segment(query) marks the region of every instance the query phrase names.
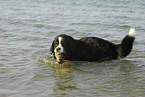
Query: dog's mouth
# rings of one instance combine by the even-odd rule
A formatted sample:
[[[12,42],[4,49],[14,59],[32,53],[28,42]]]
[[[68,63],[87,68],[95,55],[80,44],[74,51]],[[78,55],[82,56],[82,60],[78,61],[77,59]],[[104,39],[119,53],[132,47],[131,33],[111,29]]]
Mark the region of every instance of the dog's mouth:
[[[55,53],[56,58],[58,63],[61,64],[64,62],[64,54],[60,52],[56,52],[58,53]]]

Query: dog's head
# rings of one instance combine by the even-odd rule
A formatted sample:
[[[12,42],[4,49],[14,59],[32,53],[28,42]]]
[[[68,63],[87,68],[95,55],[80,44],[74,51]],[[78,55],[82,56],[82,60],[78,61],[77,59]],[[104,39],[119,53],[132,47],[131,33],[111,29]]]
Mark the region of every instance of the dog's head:
[[[73,40],[73,38],[67,35],[63,34],[58,36],[57,36],[52,43],[50,50],[50,51],[54,58],[56,58],[58,63],[60,63],[60,64],[64,62],[64,61],[69,55],[71,51],[71,44]]]

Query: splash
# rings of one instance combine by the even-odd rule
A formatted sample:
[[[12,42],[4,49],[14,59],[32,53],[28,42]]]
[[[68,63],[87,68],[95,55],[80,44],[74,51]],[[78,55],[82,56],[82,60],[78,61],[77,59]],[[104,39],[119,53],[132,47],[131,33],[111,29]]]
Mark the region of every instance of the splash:
[[[57,68],[64,68],[72,66],[70,65],[72,64],[68,61],[66,59],[66,62],[65,60],[63,64],[59,64],[56,60],[57,59],[54,59],[48,51],[49,50],[45,51],[38,51],[34,53],[33,58],[34,59],[41,63],[43,63],[51,66]]]

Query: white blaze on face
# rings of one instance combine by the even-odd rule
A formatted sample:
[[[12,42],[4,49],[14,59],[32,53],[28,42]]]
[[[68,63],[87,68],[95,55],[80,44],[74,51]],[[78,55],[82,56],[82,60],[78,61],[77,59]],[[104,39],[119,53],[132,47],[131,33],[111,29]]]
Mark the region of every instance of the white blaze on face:
[[[61,42],[62,44],[62,37],[60,37],[58,38],[59,42],[58,46],[55,48],[54,52],[56,53],[58,48],[59,48],[61,53],[63,53],[63,48]]]

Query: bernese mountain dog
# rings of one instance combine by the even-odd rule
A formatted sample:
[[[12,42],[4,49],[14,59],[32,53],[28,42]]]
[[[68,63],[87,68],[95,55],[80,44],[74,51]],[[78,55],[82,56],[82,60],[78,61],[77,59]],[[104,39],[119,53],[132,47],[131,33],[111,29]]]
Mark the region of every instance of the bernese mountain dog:
[[[57,36],[52,43],[52,45],[50,49],[50,51],[52,55],[57,61],[60,65],[61,64],[65,61],[63,60],[80,61],[101,61],[113,59],[117,59],[125,57],[131,52],[135,38],[134,33],[135,35],[135,29],[133,28],[131,28],[128,35],[127,34],[123,40],[122,40],[121,44],[117,44],[117,45],[106,40],[96,37],[86,37],[79,40],[77,40],[68,35],[64,34]]]

